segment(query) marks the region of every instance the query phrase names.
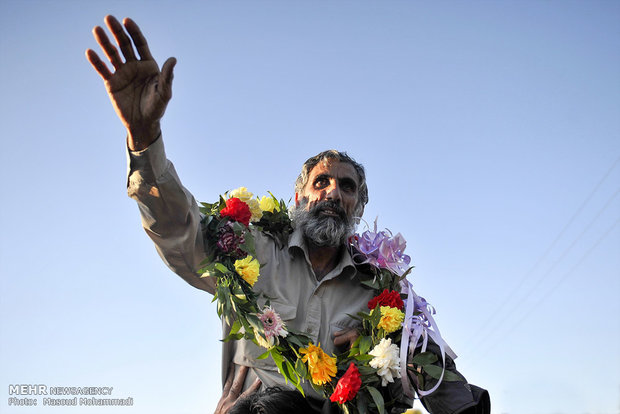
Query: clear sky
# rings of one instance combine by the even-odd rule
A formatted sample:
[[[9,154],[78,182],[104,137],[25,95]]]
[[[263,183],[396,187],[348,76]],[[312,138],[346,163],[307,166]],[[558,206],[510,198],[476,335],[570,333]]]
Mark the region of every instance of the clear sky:
[[[184,183],[199,200],[210,201],[225,191],[242,185],[261,195],[269,191],[288,200],[301,163],[324,148],[344,149],[366,166],[371,194],[364,218],[403,234],[416,268],[410,278],[417,292],[435,305],[442,334],[459,356],[456,364],[469,381],[489,389],[495,414],[618,413],[620,409],[620,196],[620,3],[616,1],[471,1],[437,2],[395,1],[29,1],[1,0],[0,5],[0,172],[3,178],[0,257],[0,413],[80,413],[83,408],[9,407],[9,384],[45,384],[49,386],[112,386],[115,398],[134,397],[133,408],[91,409],[99,413],[212,413],[220,392],[220,326],[210,296],[187,285],[164,266],[141,227],[136,204],[126,196],[124,129],[116,117],[99,78],[84,57],[85,48],[97,48],[90,30],[108,14],[132,17],[141,26],[160,65],[169,55],[177,58],[172,100],[162,124],[166,149]]]

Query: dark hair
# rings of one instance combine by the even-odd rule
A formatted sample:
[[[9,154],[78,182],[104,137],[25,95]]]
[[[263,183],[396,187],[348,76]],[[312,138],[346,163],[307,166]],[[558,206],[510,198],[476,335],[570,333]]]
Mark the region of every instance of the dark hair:
[[[358,202],[355,208],[355,216],[360,217],[364,207],[367,203],[369,199],[364,167],[344,152],[340,152],[336,150],[326,150],[308,159],[302,166],[302,170],[295,183],[295,192],[301,194],[308,181],[311,170],[321,161],[330,160],[334,160],[351,164],[354,168],[359,178]]]
[[[260,392],[258,392],[238,400],[228,413],[231,414],[288,414],[292,413],[299,414],[317,414],[318,412],[314,410],[302,395],[302,394],[294,390],[285,390],[278,387],[272,387]]]

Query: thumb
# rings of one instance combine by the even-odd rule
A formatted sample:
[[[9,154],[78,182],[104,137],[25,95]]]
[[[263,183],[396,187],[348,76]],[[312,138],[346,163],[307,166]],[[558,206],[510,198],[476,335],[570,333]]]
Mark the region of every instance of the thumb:
[[[170,100],[172,93],[172,81],[174,76],[173,73],[173,69],[177,62],[176,58],[172,57],[167,59],[162,68],[160,76],[162,86],[165,93],[166,98]]]

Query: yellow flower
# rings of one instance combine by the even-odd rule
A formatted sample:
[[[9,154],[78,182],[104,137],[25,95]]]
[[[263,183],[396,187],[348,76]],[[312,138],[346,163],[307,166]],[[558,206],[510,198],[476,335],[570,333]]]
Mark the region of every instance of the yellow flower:
[[[246,256],[244,259],[236,260],[234,264],[235,269],[240,276],[252,287],[255,283],[259,275],[259,270],[260,266],[258,261],[251,256]]]
[[[381,318],[377,326],[379,328],[383,328],[388,334],[396,331],[401,328],[402,323],[404,319],[404,313],[401,311],[399,309],[387,306],[381,306],[380,309],[381,314]]]
[[[253,194],[245,187],[240,187],[234,190],[233,190],[228,193],[228,198],[237,198],[247,203],[251,198],[252,200]]]
[[[418,409],[413,409],[411,408],[402,413],[403,414],[423,414],[421,413],[423,412]]]
[[[269,212],[280,211],[280,208],[278,202],[272,197],[263,196],[260,200],[260,206],[261,210],[265,212]]]
[[[263,214],[263,210],[260,207],[259,202],[257,199],[251,199],[247,201],[246,202],[252,214],[251,218],[251,222],[255,222],[260,220]]]
[[[307,348],[300,348],[300,353],[305,355],[302,358],[302,362],[306,363],[307,362],[310,374],[311,374],[312,382],[317,385],[322,385],[327,382],[329,382],[331,378],[335,376],[337,372],[336,363],[336,357],[332,357],[326,354],[320,347],[320,343],[316,347],[310,342]]]

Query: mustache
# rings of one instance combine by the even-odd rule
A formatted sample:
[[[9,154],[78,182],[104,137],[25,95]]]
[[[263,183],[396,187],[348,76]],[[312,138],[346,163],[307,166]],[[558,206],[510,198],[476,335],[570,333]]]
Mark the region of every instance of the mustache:
[[[329,210],[335,212],[341,219],[346,220],[346,213],[340,204],[333,201],[328,200],[319,203],[313,207],[309,212],[315,216],[322,212]]]

